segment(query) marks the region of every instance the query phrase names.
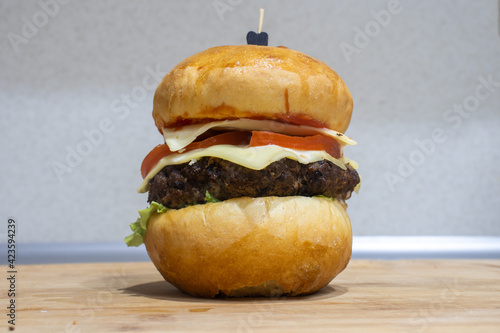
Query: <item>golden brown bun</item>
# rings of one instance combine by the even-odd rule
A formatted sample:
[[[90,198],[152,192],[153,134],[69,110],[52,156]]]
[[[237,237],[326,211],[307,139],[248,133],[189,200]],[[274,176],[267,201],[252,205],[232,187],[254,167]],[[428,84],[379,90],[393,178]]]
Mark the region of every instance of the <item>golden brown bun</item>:
[[[147,251],[153,263],[166,280],[181,290],[192,295],[212,298],[217,295],[223,295],[240,297],[261,295],[272,296],[284,294],[292,296],[312,293],[325,286],[346,267],[350,259],[352,246],[352,232],[349,218],[343,206],[336,200],[313,197],[269,197],[251,198],[245,197],[221,202],[198,205],[154,215],[149,220],[145,240]]]
[[[281,47],[274,47],[251,45],[214,47],[187,58],[172,69],[163,79],[155,92],[153,114],[156,125],[160,131],[165,127],[175,127],[186,124],[199,122],[205,119],[258,118],[288,121],[292,123],[302,123],[319,127],[325,127],[344,133],[351,119],[353,103],[350,93],[339,75],[324,63],[300,52]]]

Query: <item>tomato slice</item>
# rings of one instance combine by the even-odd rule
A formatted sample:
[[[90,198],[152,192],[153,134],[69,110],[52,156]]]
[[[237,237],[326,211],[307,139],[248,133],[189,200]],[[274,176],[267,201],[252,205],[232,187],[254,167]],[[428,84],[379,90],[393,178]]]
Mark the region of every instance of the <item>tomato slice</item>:
[[[276,145],[284,148],[288,148],[300,150],[309,150],[324,151],[336,158],[341,158],[341,148],[338,142],[333,138],[321,135],[305,136],[306,137],[284,135],[272,132],[260,131],[254,131],[250,132],[244,131],[231,131],[209,137],[203,140],[193,142],[180,151],[185,152],[197,149],[206,148],[211,146],[227,144],[232,145],[247,145],[250,147],[255,147],[269,145]],[[166,144],[160,144],[153,149],[145,158],[141,166],[141,174],[144,179],[154,166],[164,157],[176,152],[172,152]]]
[[[249,147],[254,147],[267,145],[271,144],[287,148],[302,150],[324,151],[336,158],[341,158],[341,148],[338,142],[334,138],[321,135],[317,135],[301,137],[297,136],[291,136],[272,132],[260,131],[253,131]]]
[[[205,148],[215,145],[221,145],[225,144],[230,145],[246,145],[250,142],[251,132],[243,131],[231,131],[209,137],[201,141],[196,141],[192,143],[185,147],[185,151],[188,151],[196,149]]]
[[[197,149],[206,148],[215,145],[221,145],[225,144],[234,145],[247,145],[251,136],[251,132],[241,131],[233,131],[216,135],[200,141],[193,142],[184,148],[181,152],[185,152]],[[144,159],[141,166],[141,174],[144,179],[154,166],[164,157],[173,153],[166,144],[160,144],[153,149]]]
[[[152,168],[164,157],[172,153],[166,144],[159,144],[148,153],[144,159],[141,165],[141,174],[143,178],[144,179]]]

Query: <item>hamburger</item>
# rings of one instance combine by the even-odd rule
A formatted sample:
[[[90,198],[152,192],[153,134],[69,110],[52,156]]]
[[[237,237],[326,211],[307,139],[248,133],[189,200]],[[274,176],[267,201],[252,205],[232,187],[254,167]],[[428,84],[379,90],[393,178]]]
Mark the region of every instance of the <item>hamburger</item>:
[[[356,143],[344,134],[350,122],[353,106],[352,96],[339,75],[323,62],[289,48],[252,45],[214,47],[189,57],[177,65],[163,78],[154,95],[153,118],[165,141],[153,149],[142,162],[141,171],[144,180],[137,191],[148,192],[149,207],[139,212],[140,217],[131,226],[133,233],[124,240],[131,247],[144,243],[150,258],[164,279],[185,293],[200,297],[293,296],[310,294],[325,286],[346,267],[351,257],[352,233],[345,202],[359,187],[360,181],[356,163],[343,156],[343,147]]]

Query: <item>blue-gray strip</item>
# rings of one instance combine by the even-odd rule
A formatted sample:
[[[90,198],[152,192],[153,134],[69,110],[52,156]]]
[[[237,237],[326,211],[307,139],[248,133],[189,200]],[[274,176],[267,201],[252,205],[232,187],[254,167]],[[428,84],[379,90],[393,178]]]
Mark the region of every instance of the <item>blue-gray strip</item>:
[[[487,237],[479,236],[475,237],[463,236],[360,236],[354,238],[353,249],[353,258],[364,259],[447,259],[500,259],[500,237]]]
[[[500,237],[466,237],[444,236],[358,236],[353,239],[353,259],[428,259],[432,258],[481,259],[500,259]],[[144,246],[128,248],[124,243],[83,243],[31,244],[18,244],[16,248],[16,264],[67,263],[102,262],[120,262],[149,261],[146,251]],[[4,244],[0,246],[6,250],[8,245]]]

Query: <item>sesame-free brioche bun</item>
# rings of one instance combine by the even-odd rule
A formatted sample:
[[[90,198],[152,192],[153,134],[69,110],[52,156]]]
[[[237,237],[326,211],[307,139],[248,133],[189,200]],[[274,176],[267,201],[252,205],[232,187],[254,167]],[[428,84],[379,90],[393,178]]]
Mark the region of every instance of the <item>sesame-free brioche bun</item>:
[[[211,120],[239,118],[272,119],[298,124],[304,124],[332,129],[344,133],[350,123],[353,106],[352,96],[339,75],[324,63],[300,52],[283,47],[275,47],[252,45],[214,47],[189,57],[173,68],[163,79],[156,91],[154,98],[153,116],[157,127],[162,133],[162,128],[179,126]]]
[[[318,197],[295,197],[264,197],[254,198],[244,197],[221,202],[196,205],[177,210],[172,209],[160,214],[155,213],[150,217],[144,241],[151,260],[165,279],[182,291],[192,295],[210,298],[217,296],[267,296],[288,295],[292,296],[310,294],[325,286],[347,266],[351,256],[352,238],[350,220],[342,204],[336,200]]]

